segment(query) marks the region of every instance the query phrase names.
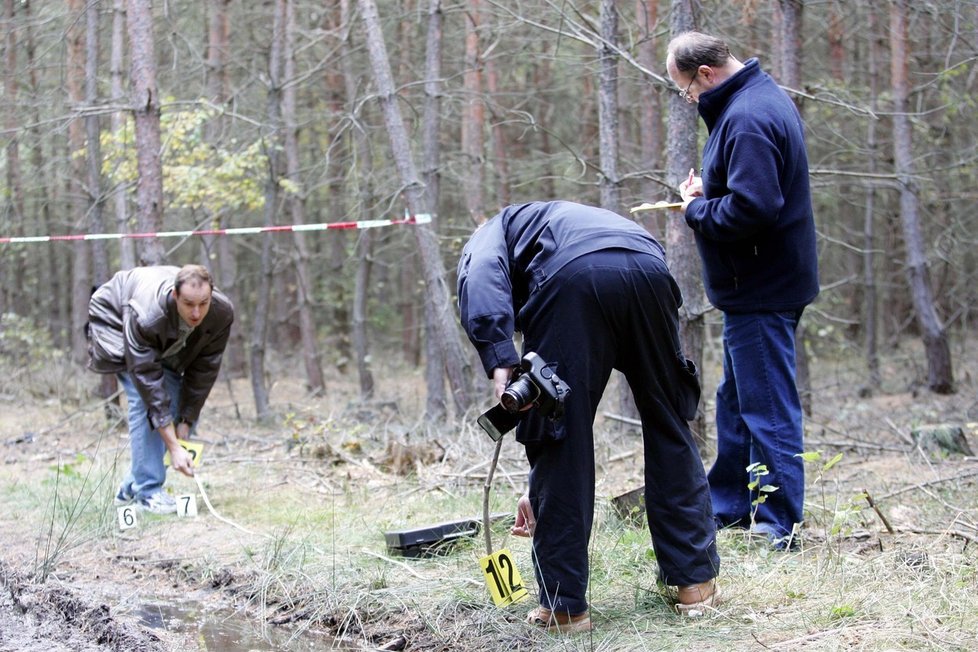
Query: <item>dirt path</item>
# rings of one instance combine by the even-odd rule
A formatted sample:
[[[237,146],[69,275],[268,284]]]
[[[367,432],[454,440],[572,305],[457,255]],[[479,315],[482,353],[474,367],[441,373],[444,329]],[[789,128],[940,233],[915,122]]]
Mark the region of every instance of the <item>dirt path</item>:
[[[41,585],[30,582],[20,574],[0,565],[0,581],[3,589],[0,593],[0,650],[26,652],[93,652],[106,650],[155,652],[169,650],[177,641],[166,641],[156,633],[142,626],[112,616],[110,608],[104,603],[92,602],[79,595],[74,589],[55,580]]]

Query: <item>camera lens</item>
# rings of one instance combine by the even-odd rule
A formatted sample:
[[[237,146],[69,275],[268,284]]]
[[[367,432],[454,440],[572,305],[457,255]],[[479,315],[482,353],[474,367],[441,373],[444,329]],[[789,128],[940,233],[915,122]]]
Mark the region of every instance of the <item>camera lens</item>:
[[[500,399],[500,403],[507,412],[513,413],[517,412],[537,398],[538,392],[537,388],[531,380],[525,376],[522,376],[507,387]]]

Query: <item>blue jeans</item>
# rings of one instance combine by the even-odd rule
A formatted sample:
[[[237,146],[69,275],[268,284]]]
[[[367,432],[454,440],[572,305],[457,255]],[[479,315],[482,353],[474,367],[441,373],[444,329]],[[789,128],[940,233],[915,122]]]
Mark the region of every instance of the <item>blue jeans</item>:
[[[147,497],[161,490],[166,477],[166,468],[162,462],[167,449],[159,432],[151,426],[145,404],[128,373],[122,372],[117,374],[118,379],[126,394],[128,409],[128,423],[130,439],[131,469],[120,488],[137,499]],[[164,385],[170,398],[171,412],[175,421],[179,413],[179,403],[182,384],[182,378],[177,372],[164,368]]]
[[[800,311],[739,314],[725,313],[723,333],[724,354],[723,377],[716,393],[717,459],[708,475],[714,511],[719,526],[751,527],[752,501],[758,498],[758,492],[749,490],[748,483],[753,479],[745,469],[754,462],[766,465],[769,474],[760,479],[760,485],[773,485],[778,490],[766,493],[765,503],[757,504],[753,527],[775,540],[790,535],[795,524],[803,521],[804,481],[804,461],[795,455],[803,452],[802,411],[796,385],[795,366],[795,331],[801,315]]]

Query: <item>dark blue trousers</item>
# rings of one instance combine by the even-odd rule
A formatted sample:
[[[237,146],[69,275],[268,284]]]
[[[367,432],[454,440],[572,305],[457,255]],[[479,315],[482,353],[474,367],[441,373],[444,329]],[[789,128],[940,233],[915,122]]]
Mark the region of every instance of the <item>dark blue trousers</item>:
[[[678,332],[678,309],[682,297],[664,262],[653,256],[621,250],[593,252],[570,263],[534,291],[518,316],[524,337],[524,352],[535,351],[546,361],[557,363],[557,374],[571,387],[562,419],[554,423],[532,410],[517,429],[517,439],[524,443],[531,468],[529,496],[537,521],[533,544],[534,567],[543,607],[576,614],[587,610],[588,546],[593,521],[595,477],[593,423],[600,399],[613,369],[621,370],[631,388],[642,420],[648,523],[661,577],[670,585],[689,585],[715,578],[719,568],[712,506],[704,468],[686,421],[694,416],[700,388],[682,353]]]
[[[804,461],[797,455],[803,452],[803,432],[802,409],[795,381],[795,333],[802,311],[724,315],[724,376],[717,390],[716,419],[718,436],[717,459],[708,474],[718,525],[751,528],[768,536],[775,542],[791,535],[794,525],[802,523],[805,486]],[[752,478],[746,468],[754,462],[764,465],[769,473],[761,479],[761,485],[773,485],[777,490],[767,493],[763,502],[753,503],[759,496],[747,487]]]

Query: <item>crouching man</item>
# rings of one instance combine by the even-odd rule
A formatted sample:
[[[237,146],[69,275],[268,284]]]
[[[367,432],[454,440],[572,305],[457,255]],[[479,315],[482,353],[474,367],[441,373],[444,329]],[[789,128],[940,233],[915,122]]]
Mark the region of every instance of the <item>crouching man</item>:
[[[188,439],[217,377],[234,315],[233,306],[227,297],[214,288],[209,271],[201,265],[187,265],[181,268],[166,266],[141,267],[118,272],[92,294],[89,309],[89,368],[98,373],[114,373],[127,395],[131,469],[118,491],[115,500],[117,505],[136,504],[140,509],[158,514],[175,513],[175,500],[162,489],[167,474],[162,458],[169,451],[172,468],[188,476],[193,476],[192,456],[178,444],[177,439]]]

